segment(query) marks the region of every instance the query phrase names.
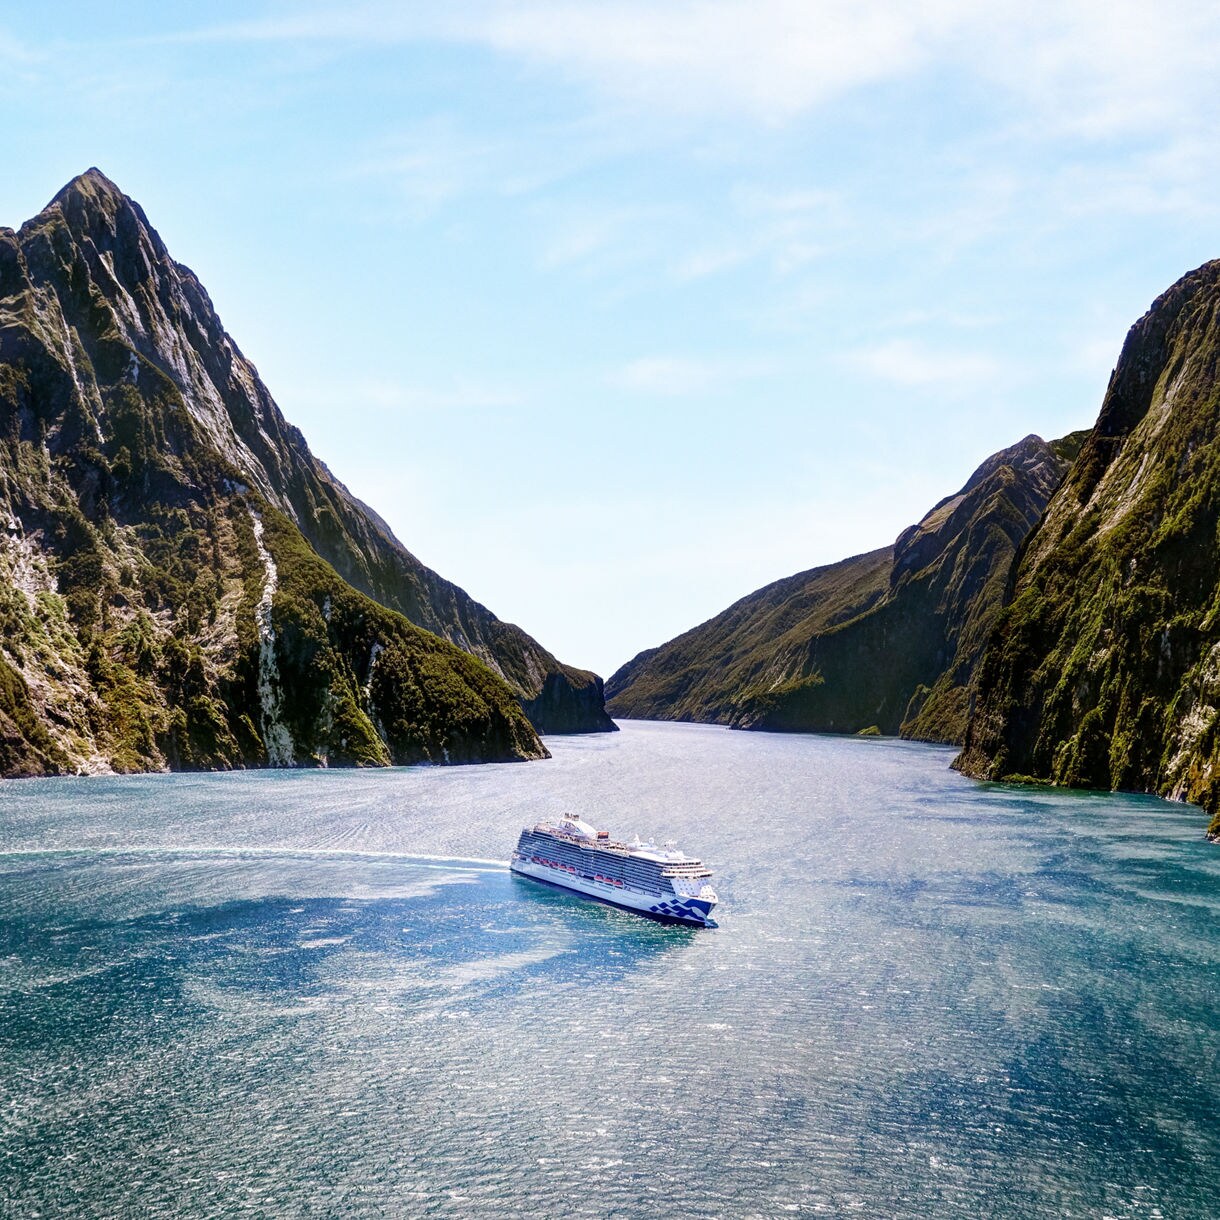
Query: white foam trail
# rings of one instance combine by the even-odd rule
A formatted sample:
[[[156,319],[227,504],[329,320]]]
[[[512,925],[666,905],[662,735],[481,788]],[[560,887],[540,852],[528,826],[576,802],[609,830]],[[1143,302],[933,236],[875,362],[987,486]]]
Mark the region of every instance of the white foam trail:
[[[468,871],[499,872],[509,867],[506,861],[483,858],[351,849],[230,845],[220,846],[86,846],[0,850],[0,859],[88,856],[111,857],[134,856],[163,857],[269,857],[346,858],[399,861],[433,869],[462,868]]]

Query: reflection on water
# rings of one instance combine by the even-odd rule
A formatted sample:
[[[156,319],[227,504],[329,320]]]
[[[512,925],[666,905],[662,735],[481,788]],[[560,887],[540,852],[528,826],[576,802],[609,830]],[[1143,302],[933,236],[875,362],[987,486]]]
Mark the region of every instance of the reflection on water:
[[[0,789],[0,1207],[2,1215],[717,1215],[1211,1216],[1219,1182],[1220,1074],[1214,1049],[1220,856],[1203,842],[1199,812],[1146,799],[1066,794],[973,784],[947,771],[948,752],[905,743],[739,734],[709,728],[631,725],[613,738],[554,739],[551,763],[453,770],[150,777],[9,784]],[[511,876],[504,864],[521,826],[570,808],[614,829],[680,839],[717,871],[719,930],[666,926]]]

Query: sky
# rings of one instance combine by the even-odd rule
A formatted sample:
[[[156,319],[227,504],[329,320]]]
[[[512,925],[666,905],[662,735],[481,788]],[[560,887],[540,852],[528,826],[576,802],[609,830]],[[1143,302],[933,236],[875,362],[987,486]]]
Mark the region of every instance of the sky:
[[[774,579],[889,543],[992,453],[1034,431],[1047,439],[1093,423],[1127,328],[1182,274],[1220,252],[1220,6],[1121,0],[803,0],[447,0],[447,4],[347,3],[0,4],[0,224],[20,225],[76,174],[95,164],[142,205],[174,256],[199,274],[229,331],[318,456],[428,564],[569,662],[608,673]]]

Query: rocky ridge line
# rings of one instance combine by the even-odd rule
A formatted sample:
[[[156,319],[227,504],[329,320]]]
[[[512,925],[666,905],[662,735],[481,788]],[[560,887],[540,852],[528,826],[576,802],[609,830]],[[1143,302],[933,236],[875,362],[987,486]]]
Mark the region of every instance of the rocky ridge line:
[[[1068,467],[1081,435],[1048,444],[1032,435],[985,460],[958,492],[941,500],[888,547],[789,577],[752,593],[712,619],[656,649],[647,650],[619,670],[608,682],[609,705],[614,715],[717,722],[740,728],[788,731],[877,732],[933,741],[959,742],[964,735],[970,683],[985,640],[1000,611],[1011,562]]]
[[[1191,271],[1164,293],[1129,330],[1098,416],[1076,462],[1028,541],[1015,571],[1011,600],[980,664],[975,702],[958,767],[971,776],[1156,793],[1198,803],[1213,814],[1212,833],[1220,830],[1220,429],[1220,260]]]
[[[525,711],[547,732],[613,728],[602,706],[600,678],[568,666],[424,566],[314,458],[224,329],[195,275],[172,259],[141,208],[93,169],[72,182],[20,230],[0,229],[0,550],[0,773],[260,765],[291,750],[294,763],[368,764],[545,756]],[[282,695],[279,731],[264,719],[258,684],[260,649],[266,647]],[[260,637],[258,611],[272,563],[277,571],[269,630]]]

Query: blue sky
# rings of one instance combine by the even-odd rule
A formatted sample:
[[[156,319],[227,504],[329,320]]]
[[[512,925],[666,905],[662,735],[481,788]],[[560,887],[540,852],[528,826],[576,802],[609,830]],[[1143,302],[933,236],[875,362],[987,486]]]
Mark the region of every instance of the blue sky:
[[[963,481],[982,458],[1032,431],[1049,437],[1092,424],[1126,328],[1183,272],[1220,253],[1220,11],[1208,5],[1114,1],[881,4],[866,0],[704,0],[504,3],[454,0],[447,4],[61,4],[0,11],[0,224],[19,225],[75,174],[94,163],[143,204],[175,256],[201,275],[227,327],[318,455],[425,561],[567,660],[606,673],[770,580],[885,543]]]

